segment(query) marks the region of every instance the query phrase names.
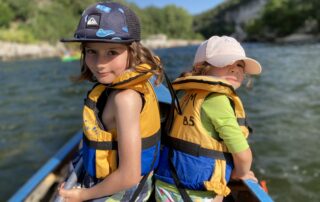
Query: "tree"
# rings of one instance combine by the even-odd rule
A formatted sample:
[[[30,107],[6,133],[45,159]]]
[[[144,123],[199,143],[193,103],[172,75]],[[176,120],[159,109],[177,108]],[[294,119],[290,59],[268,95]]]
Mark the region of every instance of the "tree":
[[[24,29],[31,29],[32,33],[34,33],[35,37],[41,40],[47,40],[51,42],[54,42],[60,39],[61,37],[72,36],[75,30],[81,16],[75,16],[72,11],[73,7],[67,7],[57,2],[52,2],[44,8],[40,8],[37,12],[36,17],[32,18],[29,24],[25,25]]]
[[[0,19],[0,27],[8,27],[11,21],[14,17],[13,13],[9,6],[5,3],[1,2],[0,5],[0,14],[1,12]]]
[[[165,33],[174,38],[185,38],[189,36],[192,32],[192,16],[188,14],[188,12],[182,8],[174,6],[175,5],[170,5],[163,8],[163,14],[164,22],[166,23],[164,27]]]
[[[318,24],[316,28],[311,27],[309,32],[319,32],[320,18],[319,20],[320,15],[318,9],[320,3],[316,0],[269,0],[264,9],[260,18],[248,23],[246,30],[248,33],[250,38],[260,38],[268,40],[272,40],[277,37],[283,37],[292,34],[300,29],[304,29],[308,21],[312,21]]]
[[[7,3],[11,10],[14,16],[15,21],[20,21],[24,22],[28,20],[28,19],[32,17],[36,9],[35,8],[35,0],[18,0],[20,1],[14,0],[2,0]],[[2,12],[1,15],[3,15]]]

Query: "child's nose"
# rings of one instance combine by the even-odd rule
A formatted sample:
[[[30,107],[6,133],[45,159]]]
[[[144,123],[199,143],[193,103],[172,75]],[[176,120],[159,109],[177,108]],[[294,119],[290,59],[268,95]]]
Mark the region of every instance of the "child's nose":
[[[102,67],[109,62],[108,58],[104,55],[103,54],[99,54],[96,59],[96,63],[97,67],[101,66]]]
[[[233,66],[234,67],[231,67],[230,71],[233,73],[239,73],[239,69],[238,68]]]
[[[96,67],[99,71],[104,70],[106,69],[107,65],[105,62],[97,62],[96,65]]]

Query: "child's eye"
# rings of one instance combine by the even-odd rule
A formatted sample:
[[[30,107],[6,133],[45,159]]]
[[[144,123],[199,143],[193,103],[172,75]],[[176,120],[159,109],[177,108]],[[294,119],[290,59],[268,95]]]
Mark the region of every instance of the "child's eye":
[[[109,50],[108,52],[107,50],[107,55],[112,56],[118,55],[119,53],[117,51],[113,50]]]
[[[239,67],[244,68],[244,64],[240,63],[237,63],[238,68]]]
[[[85,49],[86,54],[96,54],[96,51],[92,49]]]

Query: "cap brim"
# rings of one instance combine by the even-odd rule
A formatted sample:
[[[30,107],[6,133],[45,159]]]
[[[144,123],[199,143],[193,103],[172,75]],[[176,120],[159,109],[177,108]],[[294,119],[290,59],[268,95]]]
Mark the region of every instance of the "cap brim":
[[[246,57],[237,55],[218,55],[216,56],[206,60],[208,61],[207,62],[216,67],[225,67],[225,66],[233,64],[236,61],[240,60],[244,60],[245,64],[245,73],[255,75],[260,74],[262,70],[260,63],[255,60],[251,58]]]
[[[60,38],[60,42],[68,43],[69,42],[99,42],[116,43],[131,43],[135,41],[137,40],[131,39],[120,39],[122,40],[118,39],[96,39],[80,38],[79,38],[63,39],[65,38],[61,39]]]
[[[256,75],[260,74],[262,70],[262,68],[260,64],[260,63],[255,60],[251,58],[245,58],[247,59],[242,59],[244,60],[246,64],[245,71],[247,74]]]

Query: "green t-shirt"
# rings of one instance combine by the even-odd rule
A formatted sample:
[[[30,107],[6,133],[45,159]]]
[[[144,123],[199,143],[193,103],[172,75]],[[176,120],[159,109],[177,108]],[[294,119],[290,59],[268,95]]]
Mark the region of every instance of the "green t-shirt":
[[[231,153],[235,153],[240,152],[246,150],[249,146],[247,141],[243,134],[235,116],[235,114],[228,97],[222,94],[217,93],[213,93],[207,96],[201,107],[201,121],[204,127],[207,131],[209,135],[216,139],[222,139]]]

